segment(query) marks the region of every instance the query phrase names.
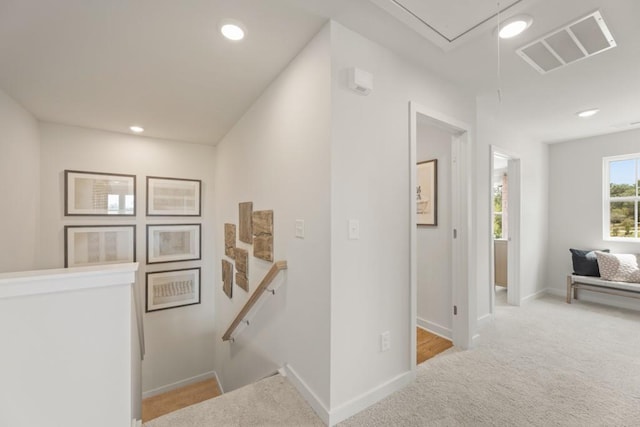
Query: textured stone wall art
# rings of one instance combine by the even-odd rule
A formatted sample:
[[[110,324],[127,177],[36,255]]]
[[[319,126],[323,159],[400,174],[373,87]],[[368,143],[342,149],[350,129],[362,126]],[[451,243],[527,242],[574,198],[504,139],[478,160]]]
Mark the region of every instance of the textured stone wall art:
[[[240,248],[236,248],[235,253],[236,257],[235,260],[236,274],[235,276],[236,284],[243,289],[248,292],[249,290],[248,274],[249,260],[248,255],[248,251]]]
[[[226,295],[230,298],[232,298],[233,278],[233,264],[229,261],[222,259],[222,272],[223,290]]]
[[[236,228],[235,224],[224,223],[225,247],[225,255],[231,258],[231,259],[235,259],[236,237]]]
[[[254,257],[268,261],[273,262],[273,210],[265,210],[263,211],[254,211],[252,215],[252,224],[254,240],[253,245],[253,253]]]
[[[253,204],[252,202],[243,202],[239,204],[239,240],[249,244],[253,244],[252,220]]]

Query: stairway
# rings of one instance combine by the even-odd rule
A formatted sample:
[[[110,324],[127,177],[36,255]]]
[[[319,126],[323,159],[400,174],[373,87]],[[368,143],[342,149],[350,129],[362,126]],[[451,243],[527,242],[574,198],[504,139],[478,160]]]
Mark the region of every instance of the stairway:
[[[179,410],[152,420],[144,424],[145,427],[189,427],[216,426],[316,426],[320,427],[325,425],[313,411],[286,378],[280,375],[274,375],[236,390],[224,394],[220,396]]]

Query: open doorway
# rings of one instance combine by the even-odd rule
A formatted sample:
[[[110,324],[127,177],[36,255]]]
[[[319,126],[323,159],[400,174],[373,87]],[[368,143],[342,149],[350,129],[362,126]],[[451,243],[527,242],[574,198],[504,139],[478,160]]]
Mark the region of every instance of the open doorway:
[[[411,361],[412,371],[416,368],[417,327],[421,326],[450,341],[461,349],[471,347],[476,325],[476,306],[475,280],[470,261],[470,256],[473,239],[471,235],[472,218],[470,212],[471,188],[471,152],[467,125],[454,119],[427,109],[415,103],[410,103],[410,148],[411,216],[410,220],[411,232]],[[438,220],[430,225],[418,225],[417,176],[418,163],[437,159],[437,191],[437,196],[432,205]],[[431,284],[431,288],[418,290],[418,282]],[[419,303],[421,312],[417,314]],[[426,143],[418,142],[427,139]]]
[[[492,172],[491,189],[491,231],[490,242],[491,278],[490,283],[491,291],[491,311],[493,314],[495,306],[508,305],[520,305],[519,261],[520,209],[520,163],[518,157],[496,147],[491,148],[491,168]]]
[[[453,257],[451,232],[452,226],[451,194],[452,190],[452,131],[436,124],[419,114],[417,122],[417,134],[416,145],[418,176],[416,200],[418,217],[417,232],[417,364],[423,362],[452,346],[453,313],[452,276]],[[427,170],[434,175],[423,177]],[[422,188],[426,182],[428,188]]]

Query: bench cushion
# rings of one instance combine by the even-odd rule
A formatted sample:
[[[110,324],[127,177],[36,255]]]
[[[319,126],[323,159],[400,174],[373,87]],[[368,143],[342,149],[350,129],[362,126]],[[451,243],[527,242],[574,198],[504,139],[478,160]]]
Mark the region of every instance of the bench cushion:
[[[640,292],[640,283],[621,282],[605,280],[601,278],[587,276],[571,275],[573,282],[581,283],[615,289],[625,290],[629,291]]]

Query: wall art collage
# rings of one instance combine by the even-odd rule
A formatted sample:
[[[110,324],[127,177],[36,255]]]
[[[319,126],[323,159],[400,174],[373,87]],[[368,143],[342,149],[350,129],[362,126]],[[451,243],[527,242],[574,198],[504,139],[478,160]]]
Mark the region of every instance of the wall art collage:
[[[112,219],[109,224],[64,225],[64,268],[119,263],[136,262],[136,224],[122,224],[121,219],[135,219],[137,210],[136,175],[64,170],[64,217],[103,217]],[[201,218],[201,180],[146,176],[146,219],[154,222],[146,224],[146,265],[151,266],[176,262],[193,262],[201,260],[201,244],[202,226],[199,220],[180,223],[154,223],[161,217],[186,217]],[[146,271],[146,312],[150,312],[200,303],[201,268],[198,262],[187,268]]]

